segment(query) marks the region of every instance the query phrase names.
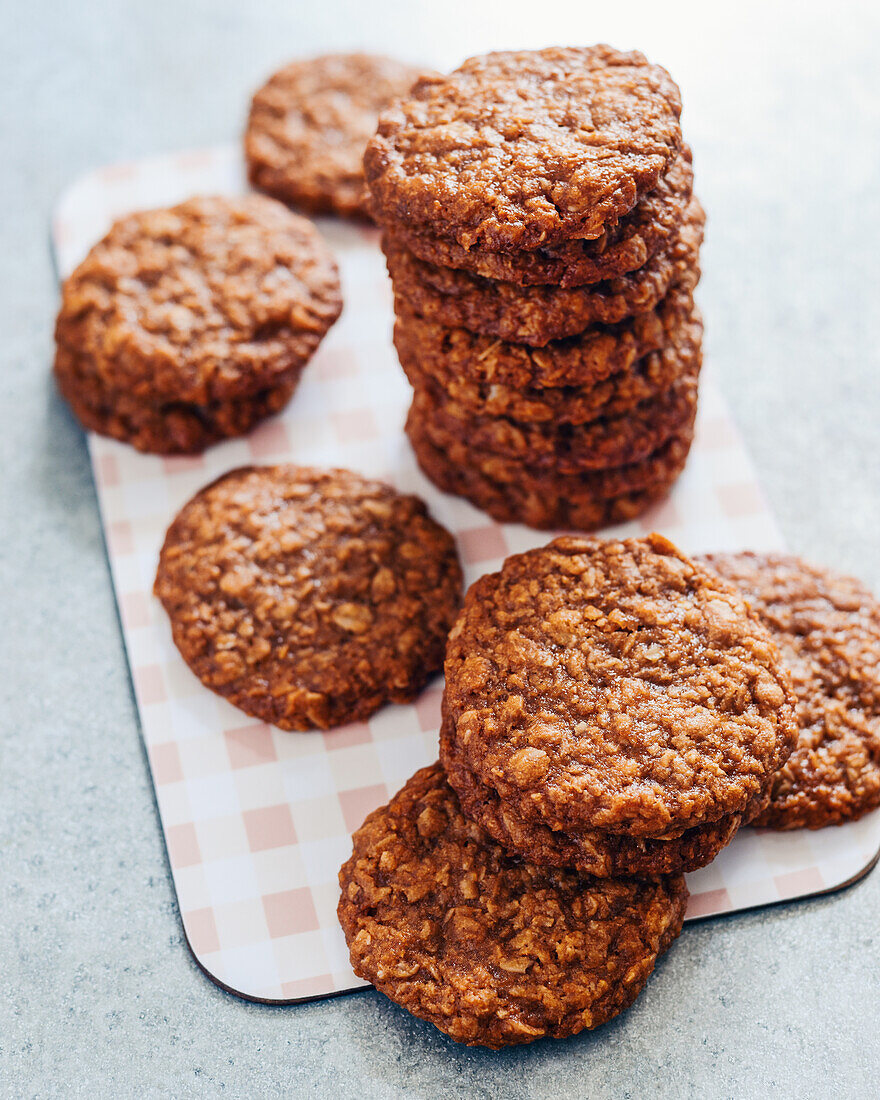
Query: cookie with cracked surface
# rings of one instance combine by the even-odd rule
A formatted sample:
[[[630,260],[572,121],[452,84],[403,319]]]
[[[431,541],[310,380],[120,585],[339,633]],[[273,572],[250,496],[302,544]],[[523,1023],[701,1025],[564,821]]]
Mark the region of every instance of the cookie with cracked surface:
[[[699,281],[699,251],[703,234],[704,215],[698,202],[694,199],[686,221],[668,250],[658,251],[644,266],[635,271],[604,282],[568,289],[547,286],[527,287],[486,279],[458,270],[423,263],[385,238],[383,245],[395,295],[420,317],[448,327],[461,327],[475,333],[538,347],[581,334],[593,324],[614,324],[632,316],[655,308],[673,285],[692,292]]]
[[[369,212],[363,174],[363,151],[375,131],[380,112],[407,92],[423,71],[385,56],[351,53],[296,60],[275,73],[253,96],[244,142],[249,180],[254,186],[283,201],[312,213],[332,213],[369,219]]]
[[[165,455],[197,454],[217,442],[246,434],[265,419],[281,411],[291,398],[299,381],[299,372],[295,371],[272,387],[248,396],[202,404],[168,401],[163,403],[142,401],[127,392],[108,388],[91,371],[91,363],[62,346],[56,353],[55,371],[58,388],[83,428],[130,444],[142,452]]]
[[[790,672],[795,693],[800,731],[798,745],[775,779],[769,805],[754,823],[773,829],[819,828],[857,819],[880,806],[880,603],[860,581],[785,554],[709,554],[702,560],[739,589],[773,637]]]
[[[69,361],[77,360],[79,377],[87,376],[105,394],[123,394],[148,406],[180,405],[205,406],[259,395],[294,382],[339,314],[342,303],[338,274],[333,257],[312,225],[273,200],[258,195],[241,198],[201,197],[171,208],[135,213],[119,220],[65,281],[56,325],[57,371],[65,375],[68,392],[74,383]]]
[[[341,869],[338,913],[355,972],[412,1014],[431,1023],[457,1042],[497,1049],[546,1037],[563,1038],[607,1022],[634,1002],[659,958],[681,931],[688,893],[681,875],[646,881],[593,878],[512,859],[476,824],[465,817],[441,767],[437,764],[418,771],[389,803],[371,814],[353,837],[353,854]]]
[[[411,412],[405,428],[422,472],[442,491],[461,496],[501,523],[520,523],[539,529],[558,531],[589,531],[632,520],[666,497],[685,464],[692,439],[692,431],[675,438],[644,462],[611,470],[564,476],[546,471],[537,472],[515,460],[470,449],[461,440],[434,442],[430,426],[417,421]]]
[[[200,681],[247,713],[286,730],[324,728],[368,717],[386,702],[410,702],[442,664],[446,636],[460,602],[462,576],[452,535],[431,519],[423,502],[351,472],[291,466],[272,466],[235,469],[203,489],[182,509],[169,528],[161,553],[154,590],[170,617],[174,642]]]
[[[702,338],[702,321],[689,296],[690,314],[682,313],[674,328],[670,326],[668,344],[637,359],[630,366],[593,385],[519,388],[487,379],[475,380],[458,368],[452,356],[432,355],[425,346],[412,339],[405,324],[395,327],[395,343],[401,364],[414,388],[438,388],[454,408],[457,417],[505,417],[523,424],[583,424],[601,417],[617,416],[666,392],[698,357]]]
[[[636,51],[627,53],[603,46],[492,53],[470,59],[449,76],[419,79],[407,98],[382,114],[365,154],[364,167],[374,215],[381,224],[403,223],[470,248],[507,251],[548,247],[573,239],[594,239],[632,209],[642,196],[652,191],[676,159],[681,146],[679,90],[667,73]]]
[[[690,560],[665,538],[655,534],[642,539],[561,538],[547,546],[508,558],[500,572],[485,576],[471,586],[447,645],[445,702],[456,753],[463,766],[526,821],[560,832],[594,829],[632,837],[667,838],[749,809],[763,797],[797,742],[795,698],[777,647],[739,593],[708,568]]]
[[[657,307],[612,326],[597,325],[576,336],[554,342],[543,348],[536,348],[473,333],[463,328],[451,328],[421,318],[399,299],[395,302],[396,317],[394,340],[401,359],[415,360],[423,372],[439,380],[450,374],[480,384],[505,386],[523,391],[536,388],[592,387],[630,368],[634,362],[650,352],[668,347],[680,339],[683,321],[694,313],[693,299],[687,289],[674,287]]]
[[[707,865],[733,840],[741,825],[749,823],[769,801],[769,790],[743,813],[729,814],[715,821],[685,830],[679,836],[660,838],[633,837],[589,829],[555,831],[542,824],[526,821],[502,801],[495,789],[477,781],[471,771],[461,763],[445,716],[440,733],[440,753],[450,784],[456,792],[465,815],[478,823],[507,850],[539,865],[567,867],[599,877],[633,876],[652,877],[661,874],[692,872]]]
[[[656,252],[677,235],[691,199],[693,184],[691,150],[684,145],[681,154],[652,191],[641,198],[633,210],[615,225],[605,227],[599,237],[593,240],[573,240],[548,249],[514,252],[493,252],[478,248],[466,249],[452,241],[429,235],[401,222],[385,227],[398,246],[405,248],[420,260],[442,267],[461,269],[482,277],[527,286],[544,284],[568,288],[615,278],[642,267]]]
[[[580,424],[543,422],[523,424],[501,417],[475,415],[449,399],[435,387],[414,390],[412,409],[421,422],[432,422],[438,432],[467,439],[474,448],[512,457],[538,470],[549,468],[560,475],[592,470],[600,470],[638,463],[659,449],[667,440],[684,432],[693,422],[696,414],[701,357],[698,353],[666,391],[615,416],[597,418]]]

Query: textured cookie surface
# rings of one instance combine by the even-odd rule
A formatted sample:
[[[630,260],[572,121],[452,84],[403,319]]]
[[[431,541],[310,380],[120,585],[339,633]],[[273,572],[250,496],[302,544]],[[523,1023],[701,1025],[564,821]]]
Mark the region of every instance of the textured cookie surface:
[[[543,286],[527,287],[482,278],[459,270],[437,267],[418,260],[387,238],[383,244],[395,294],[422,318],[451,327],[463,327],[472,332],[539,347],[579,334],[595,324],[611,324],[654,308],[673,285],[692,292],[700,276],[698,261],[705,215],[695,199],[679,235],[638,270],[600,283],[569,289]]]
[[[312,225],[269,198],[250,196],[242,198],[195,198],[175,207],[133,214],[118,220],[65,282],[56,327],[56,344],[84,362],[106,390],[125,391],[131,398],[150,403],[181,402],[200,405],[254,395],[288,381],[302,369],[341,310],[340,284],[334,259]]]
[[[543,1037],[565,1037],[606,1022],[633,1002],[662,954],[681,930],[688,893],[679,875],[648,882],[593,879],[512,859],[477,825],[465,818],[439,764],[418,771],[388,805],[373,812],[354,836],[353,854],[340,871],[341,895],[338,912],[355,971],[411,1013],[429,1021],[458,1042],[495,1048],[530,1042]]]
[[[559,531],[588,531],[633,519],[666,496],[685,464],[692,439],[692,427],[684,435],[673,438],[645,461],[613,469],[564,475],[545,468],[537,471],[520,460],[469,447],[462,438],[452,438],[411,410],[405,427],[421,470],[443,491],[462,496],[501,523],[521,523],[539,529]]]
[[[660,535],[622,541],[568,538],[507,559],[501,572],[484,576],[471,587],[449,639],[446,661],[446,704],[458,753],[465,766],[525,819],[558,830],[596,828],[632,836],[668,837],[748,808],[767,791],[771,776],[791,753],[797,734],[793,693],[775,645],[736,591],[704,567],[692,562]]]
[[[175,644],[200,680],[249,714],[285,729],[324,728],[368,716],[386,701],[409,702],[442,663],[446,636],[460,601],[461,573],[452,537],[431,519],[419,498],[400,495],[387,486],[346,471],[277,466],[241,468],[226,475],[199,492],[180,512],[167,532],[154,589],[169,614]]]
[[[274,386],[247,396],[201,404],[175,401],[155,402],[140,400],[124,390],[109,388],[92,370],[91,362],[64,347],[59,347],[56,354],[55,373],[59,390],[84,428],[126,442],[143,452],[167,455],[199,453],[211,445],[225,439],[246,434],[265,418],[280,411],[292,397],[299,379],[299,371],[292,371]]]
[[[374,214],[382,224],[404,222],[464,246],[504,251],[541,248],[574,238],[596,238],[654,188],[678,155],[681,144],[679,91],[667,73],[636,52],[623,53],[606,46],[495,53],[470,59],[448,77],[419,80],[408,97],[381,115],[377,133],[368,144],[364,164]]]
[[[439,266],[464,270],[480,276],[524,286],[546,284],[568,288],[615,278],[641,267],[662,247],[677,234],[692,197],[693,172],[690,148],[684,146],[681,154],[653,191],[641,198],[633,210],[615,225],[606,227],[597,239],[573,240],[548,249],[514,252],[493,252],[478,248],[466,249],[454,242],[419,231],[399,221],[387,229],[397,246],[403,247],[422,260]]]
[[[693,423],[696,413],[700,359],[698,355],[686,367],[667,390],[614,416],[602,417],[578,424],[523,424],[503,418],[473,415],[447,399],[441,391],[416,390],[413,401],[414,414],[422,420],[432,422],[451,436],[459,434],[475,447],[499,454],[518,458],[536,468],[549,468],[556,473],[568,474],[638,463],[653,453],[670,438],[681,434]]]
[[[405,94],[420,75],[420,70],[386,57],[356,53],[328,55],[291,63],[272,76],[253,98],[244,142],[250,182],[275,197],[314,213],[335,212],[343,215],[369,217],[362,167],[365,146],[375,131],[380,111]]]
[[[693,315],[693,300],[685,288],[674,288],[657,307],[612,326],[596,325],[579,335],[538,348],[475,334],[463,328],[452,328],[425,320],[410,310],[405,302],[398,300],[395,305],[397,316],[394,338],[401,359],[415,362],[424,373],[438,380],[451,376],[481,384],[505,386],[523,391],[532,388],[592,387],[630,368],[636,360],[653,351],[668,347],[682,338],[682,320]]]
[[[590,829],[555,831],[542,824],[526,821],[512,807],[505,804],[494,789],[477,781],[473,773],[461,761],[449,722],[445,716],[440,735],[441,757],[450,784],[456,792],[465,815],[478,823],[511,854],[521,856],[541,866],[567,867],[599,877],[631,876],[652,877],[661,874],[692,872],[708,864],[735,836],[741,824],[747,823],[766,803],[769,793],[745,814],[730,814],[710,823],[685,830],[680,836],[667,838],[633,837]]]
[[[800,730],[798,744],[774,783],[770,805],[755,823],[773,828],[817,828],[855,819],[880,806],[880,603],[858,580],[807,563],[792,555],[740,553],[707,556],[704,561],[740,590],[772,635],[790,672],[796,698]]]
[[[443,391],[459,417],[506,417],[523,424],[583,424],[601,417],[613,417],[661,395],[699,359],[702,335],[702,322],[689,295],[682,295],[681,311],[674,314],[664,329],[666,344],[638,358],[627,367],[592,385],[532,386],[518,387],[505,384],[491,377],[491,355],[478,362],[471,378],[454,355],[432,354],[429,344],[413,339],[406,322],[398,324],[395,330],[395,343],[402,366],[414,388],[436,387]],[[486,366],[486,374],[479,374],[480,365]]]

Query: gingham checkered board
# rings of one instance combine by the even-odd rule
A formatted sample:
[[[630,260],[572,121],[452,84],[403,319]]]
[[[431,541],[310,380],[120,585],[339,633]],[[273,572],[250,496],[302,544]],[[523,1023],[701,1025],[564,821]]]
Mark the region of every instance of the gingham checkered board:
[[[197,489],[232,467],[255,462],[296,461],[344,466],[379,477],[427,499],[433,514],[456,534],[468,581],[499,566],[505,556],[545,542],[550,536],[521,527],[498,525],[464,501],[441,494],[419,473],[402,431],[409,390],[390,343],[391,299],[375,232],[323,221],[321,227],[341,263],[345,310],[308,368],[290,408],[242,440],[227,442],[196,458],[161,459],[94,435],[89,440],[105,535],[146,746],[186,937],[201,967],[221,985],[244,996],[267,1001],[296,1001],[358,988],[335,916],[338,868],[350,852],[350,833],[418,768],[436,759],[441,685],[435,682],[414,705],[386,707],[368,721],[323,733],[287,733],[253,721],[199,684],[172,645],[167,619],[151,592],[159,548],[172,516]],[[779,547],[780,537],[720,396],[708,379],[703,385],[697,438],[687,469],[668,501],[614,533],[630,535],[658,529],[689,551]],[[711,866],[690,876],[689,920],[836,888],[865,872],[880,848],[880,814],[841,828],[781,835],[745,830]],[[59,270],[65,276],[117,215],[206,193],[238,193],[245,187],[237,150],[226,148],[150,159],[98,170],[74,183],[59,203],[52,230]]]

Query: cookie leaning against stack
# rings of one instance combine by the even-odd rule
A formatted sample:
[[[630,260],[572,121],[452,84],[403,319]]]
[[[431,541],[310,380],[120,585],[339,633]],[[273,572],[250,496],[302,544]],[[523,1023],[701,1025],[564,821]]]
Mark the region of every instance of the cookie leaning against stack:
[[[384,113],[363,160],[374,216],[383,228],[383,244],[395,295],[395,345],[416,394],[406,428],[423,471],[443,489],[463,495],[501,521],[586,529],[630,518],[664,495],[684,466],[692,437],[701,357],[701,322],[693,300],[705,216],[693,193],[691,153],[681,140],[679,91],[666,72],[641,56],[601,47],[493,54],[470,60],[448,77],[422,78],[406,99]]]
[[[657,959],[681,930],[687,893],[682,873],[707,864],[767,804],[774,776],[797,739],[792,689],[770,637],[734,589],[657,535],[623,542],[567,538],[515,557],[471,586],[448,642],[439,764],[416,774],[390,804],[374,812],[354,837],[354,853],[341,870],[339,915],[356,972],[412,1012],[462,1042],[495,1047],[597,1027],[633,1002]]]
[[[170,208],[132,214],[118,221],[65,281],[56,327],[55,375],[60,390],[85,428],[130,443],[139,450],[162,454],[197,452],[222,439],[243,434],[287,403],[297,386],[301,372],[340,312],[342,304],[338,272],[332,256],[311,223],[266,197],[250,196],[242,198],[199,197]]]
[[[530,859],[604,875],[691,871],[709,862],[767,804],[774,776],[794,748],[797,731],[792,687],[771,637],[733,587],[690,560],[659,534],[623,542],[568,538],[508,559],[500,573],[485,576],[471,587],[447,648],[441,759],[465,809],[502,844]]]

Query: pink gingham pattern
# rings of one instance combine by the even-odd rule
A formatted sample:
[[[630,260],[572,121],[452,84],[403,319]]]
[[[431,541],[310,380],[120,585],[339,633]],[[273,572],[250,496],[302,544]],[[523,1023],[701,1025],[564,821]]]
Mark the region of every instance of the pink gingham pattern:
[[[441,684],[433,683],[413,705],[386,707],[368,721],[322,733],[288,734],[252,720],[203,687],[188,670],[172,644],[167,619],[150,592],[165,529],[178,508],[200,487],[231,467],[256,462],[294,461],[351,467],[418,493],[457,537],[468,581],[499,566],[506,555],[544,543],[549,536],[520,527],[496,525],[467,502],[440,494],[418,471],[402,431],[409,391],[390,342],[391,297],[373,231],[323,221],[320,226],[341,262],[345,312],[308,368],[290,408],[242,440],[230,441],[196,458],[147,457],[96,435],[89,442],[111,568],[170,863],[186,937],[201,967],[221,985],[244,996],[269,1001],[292,1001],[358,988],[336,920],[337,869],[350,852],[350,833],[418,768],[436,758]],[[687,468],[670,499],[615,533],[634,534],[659,529],[688,550],[779,547],[781,539],[736,431],[709,376],[703,384],[697,439]],[[880,848],[880,814],[844,828],[782,834],[746,830],[711,866],[691,876],[689,920],[832,889],[863,874]],[[67,274],[115,217],[129,210],[174,202],[196,193],[237,193],[244,185],[237,151],[226,148],[163,157],[102,169],[79,180],[61,197],[52,228],[60,275]]]

